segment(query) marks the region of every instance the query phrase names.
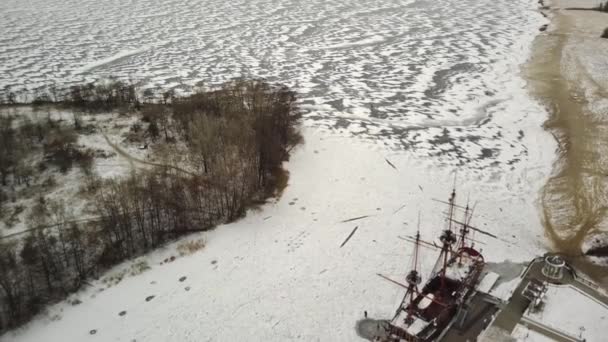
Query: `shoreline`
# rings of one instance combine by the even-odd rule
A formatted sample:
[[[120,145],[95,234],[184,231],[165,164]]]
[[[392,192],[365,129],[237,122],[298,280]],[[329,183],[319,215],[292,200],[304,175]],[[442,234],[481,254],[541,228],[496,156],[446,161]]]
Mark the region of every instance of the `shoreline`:
[[[567,255],[571,263],[606,288],[608,281],[602,273],[606,269],[592,262],[584,253],[597,244],[603,242],[608,230],[608,198],[605,194],[608,184],[605,170],[608,163],[601,157],[608,154],[608,145],[602,141],[605,131],[604,125],[608,122],[601,103],[608,82],[596,79],[594,65],[602,62],[601,53],[591,54],[585,49],[591,46],[603,45],[608,48],[608,40],[602,41],[600,36],[605,27],[600,25],[601,19],[608,20],[608,12],[564,10],[571,2],[555,0],[540,9],[550,20],[547,30],[537,36],[534,42],[530,61],[524,67],[524,74],[530,86],[530,94],[546,106],[549,116],[544,125],[545,129],[553,135],[557,143],[556,158],[551,175],[541,190],[540,199],[540,212],[546,235],[555,251]],[[576,2],[593,8],[594,2],[578,1]]]

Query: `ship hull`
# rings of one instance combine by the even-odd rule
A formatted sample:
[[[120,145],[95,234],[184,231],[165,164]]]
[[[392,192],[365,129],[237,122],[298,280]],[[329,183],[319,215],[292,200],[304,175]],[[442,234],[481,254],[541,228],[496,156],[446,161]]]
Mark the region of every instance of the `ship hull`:
[[[419,341],[423,342],[436,340],[448,326],[456,315],[459,309],[473,293],[484,265],[483,258],[480,253],[470,247],[465,250],[459,251],[448,263],[445,268],[441,269],[432,276],[413,300],[407,300],[408,294],[406,296],[395,316],[389,324],[388,338],[384,341]]]

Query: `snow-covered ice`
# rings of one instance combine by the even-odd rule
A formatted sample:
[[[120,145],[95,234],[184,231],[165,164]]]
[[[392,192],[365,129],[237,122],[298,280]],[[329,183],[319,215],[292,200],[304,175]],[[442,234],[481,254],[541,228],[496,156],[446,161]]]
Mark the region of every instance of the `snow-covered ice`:
[[[434,156],[439,163],[480,169],[500,163],[506,168],[526,158],[528,138],[522,137],[519,130],[507,129],[494,117],[503,116],[518,120],[524,115],[538,114],[538,110],[528,111],[509,105],[518,102],[518,96],[512,93],[523,87],[518,65],[527,58],[529,45],[538,27],[545,20],[534,11],[536,4],[530,1],[450,0],[439,2],[427,0],[349,0],[345,1],[249,0],[223,1],[216,0],[120,1],[7,0],[0,3],[0,92],[12,91],[18,94],[50,84],[60,88],[109,76],[141,82],[143,88],[174,87],[181,93],[202,81],[209,86],[237,77],[259,77],[288,84],[298,90],[308,124],[324,127],[350,135],[377,140],[393,149],[407,149],[425,156]]]

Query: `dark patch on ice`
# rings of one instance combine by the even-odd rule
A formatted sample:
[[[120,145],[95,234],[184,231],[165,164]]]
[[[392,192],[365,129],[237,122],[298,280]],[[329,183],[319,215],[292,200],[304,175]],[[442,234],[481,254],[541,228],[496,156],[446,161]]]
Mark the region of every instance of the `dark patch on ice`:
[[[93,329],[89,331],[90,336],[91,335],[95,335],[97,332],[97,330],[95,329]]]
[[[189,291],[190,289],[190,288],[188,285],[186,288],[185,286],[185,291]]]
[[[333,126],[338,129],[340,128],[344,128],[345,129],[349,127],[351,123],[351,121],[344,118],[339,118],[335,121],[337,122]]]
[[[183,277],[179,278],[179,281],[182,282],[186,280],[188,278],[185,276],[181,276]]]
[[[441,135],[437,135],[432,139],[428,141],[428,142],[434,146],[445,144],[454,144],[454,139],[450,137],[449,132],[446,128],[444,128]]]
[[[344,111],[345,108],[343,103],[343,99],[338,99],[336,100],[332,100],[325,103],[330,105],[338,111]]]
[[[371,104],[370,107],[370,117],[375,118],[385,119],[389,116],[386,113],[373,104]]]
[[[389,97],[387,97],[387,101],[388,100],[392,102],[404,102],[407,98],[400,92],[396,93],[396,94]]]
[[[498,151],[497,149],[489,148],[482,148],[481,151],[481,153],[478,159],[485,159],[492,158]]]
[[[447,69],[440,70],[436,72],[433,76],[432,80],[432,84],[424,93],[426,97],[431,98],[438,98],[442,94],[454,83],[458,83],[457,75],[462,73],[466,73],[475,68],[473,63],[462,63],[456,64]]]
[[[461,140],[459,141],[469,141],[473,143],[478,143],[482,138],[481,136],[477,135],[468,135],[459,139]]]
[[[388,337],[388,320],[377,320],[369,318],[366,318],[361,320],[357,321],[355,328],[358,336],[362,338],[367,340],[372,341],[377,337],[384,338]]]
[[[127,312],[123,310],[124,311],[119,312],[119,316],[125,316]]]
[[[155,297],[156,296],[153,295],[149,296],[145,298],[146,302],[148,302],[155,298]]]
[[[600,246],[602,247],[593,248],[588,250],[585,254],[589,256],[601,257],[608,258],[608,246]]]
[[[310,99],[306,99],[308,100],[302,100],[300,101],[300,105],[314,105],[316,104],[314,100]]]
[[[212,264],[214,265],[217,264],[217,260],[212,260],[211,263]]]

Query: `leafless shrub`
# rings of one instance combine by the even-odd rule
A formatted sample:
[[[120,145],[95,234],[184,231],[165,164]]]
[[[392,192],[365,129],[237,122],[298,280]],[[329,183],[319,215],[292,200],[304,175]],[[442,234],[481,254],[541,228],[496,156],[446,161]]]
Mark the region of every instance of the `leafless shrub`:
[[[189,255],[194,253],[200,250],[205,247],[206,243],[205,239],[200,239],[181,242],[182,243],[178,244],[177,249],[180,255],[180,256]]]

